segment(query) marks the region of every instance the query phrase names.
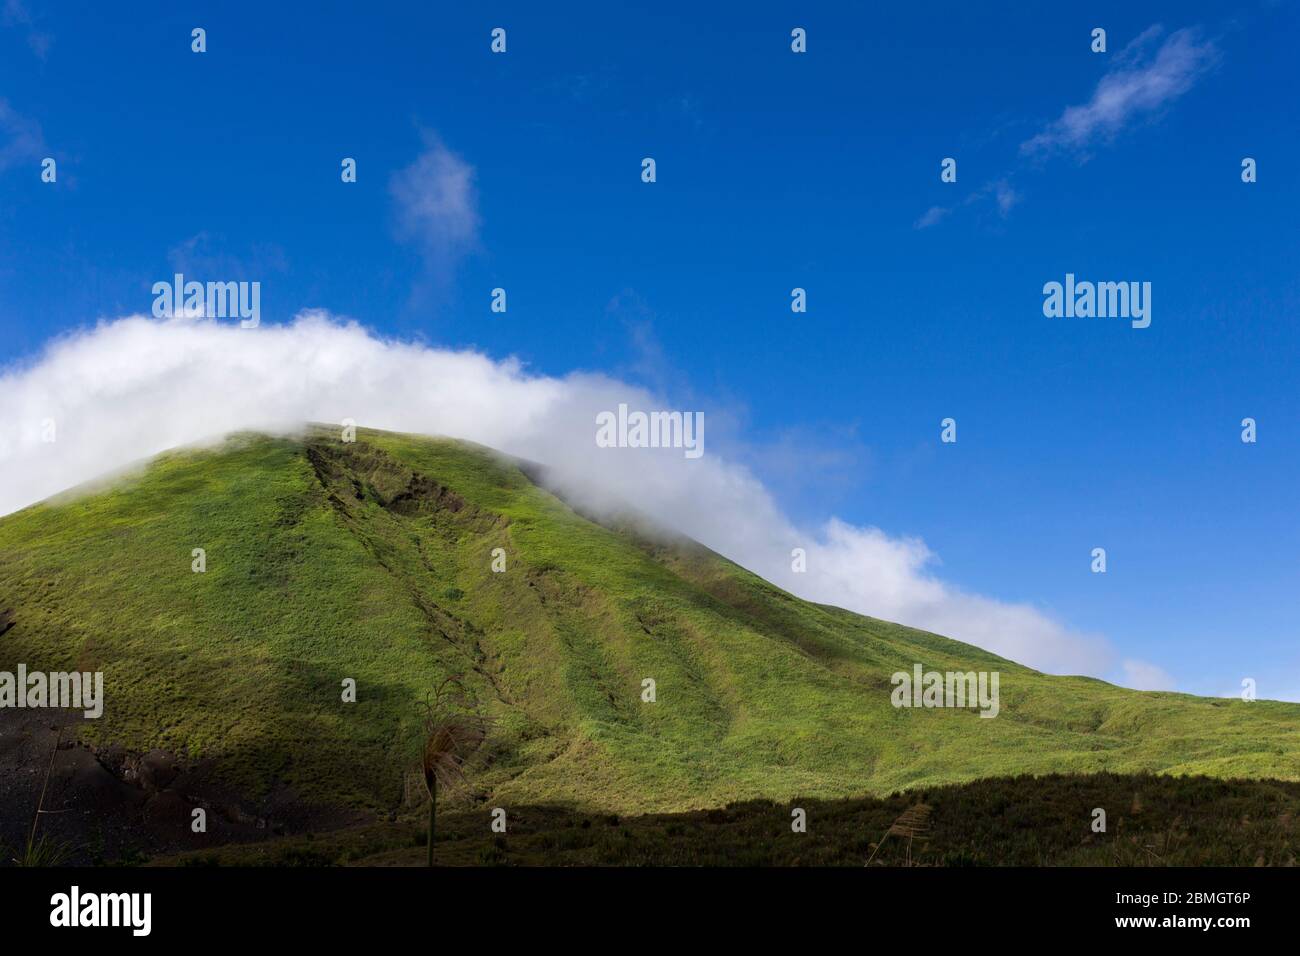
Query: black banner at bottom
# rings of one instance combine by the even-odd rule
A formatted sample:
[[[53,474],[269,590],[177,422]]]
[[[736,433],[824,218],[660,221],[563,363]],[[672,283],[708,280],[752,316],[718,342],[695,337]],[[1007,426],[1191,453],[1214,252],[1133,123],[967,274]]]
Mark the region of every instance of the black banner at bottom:
[[[535,943],[540,933],[562,943],[567,933],[576,940],[600,933],[720,932],[732,937],[750,928],[764,934],[787,922],[791,929],[855,923],[873,939],[914,939],[933,930],[956,934],[964,924],[976,932],[1050,929],[1076,935],[1198,935],[1227,943],[1260,930],[1277,932],[1293,921],[1294,875],[1284,871],[1260,869],[476,869],[68,868],[40,870],[0,869],[0,918],[9,943],[32,936],[78,934],[81,940],[238,942],[248,939],[333,943],[375,941],[375,932],[410,927],[420,934],[446,921],[497,942],[514,937]]]

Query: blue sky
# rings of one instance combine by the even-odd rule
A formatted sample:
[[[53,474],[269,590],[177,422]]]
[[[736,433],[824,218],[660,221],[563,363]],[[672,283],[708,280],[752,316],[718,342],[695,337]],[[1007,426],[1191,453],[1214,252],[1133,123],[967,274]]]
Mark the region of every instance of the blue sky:
[[[518,359],[538,375],[599,371],[716,415],[721,446],[762,481],[794,522],[842,521],[924,541],[953,587],[1031,606],[1162,670],[1179,690],[1227,694],[1252,675],[1265,696],[1300,697],[1300,523],[1294,497],[1300,462],[1297,187],[1287,164],[1297,152],[1294,4],[1049,4],[892,6],[767,4],[485,5],[472,11],[391,5],[137,4],[125,15],[97,4],[5,3],[0,23],[0,358],[9,367],[36,363],[51,338],[151,307],[150,285],[179,269],[196,278],[260,280],[264,321],[274,325],[307,308],[349,317],[385,336]],[[1042,286],[1072,271],[1082,279],[1150,281],[1153,323],[1043,317]],[[461,178],[463,191],[420,210],[422,182]],[[509,313],[489,312],[490,289],[507,288]],[[939,421],[957,419],[958,443],[939,443]],[[40,159],[57,158],[58,183],[41,183]],[[792,287],[807,288],[808,313],[790,312]],[[1107,548],[1107,574],[1090,573],[1092,548]],[[357,183],[340,182],[341,158],[357,158]],[[942,158],[958,159],[957,183],[939,181]],[[790,30],[807,29],[808,53],[791,53]],[[507,53],[489,52],[492,28],[507,29]],[[1242,157],[1258,160],[1258,183],[1241,182]],[[1258,443],[1240,442],[1244,416],[1258,420]],[[191,53],[191,28],[207,29],[207,53]],[[1107,53],[1090,51],[1092,28],[1107,29]],[[645,156],[657,160],[657,182],[640,182]]]

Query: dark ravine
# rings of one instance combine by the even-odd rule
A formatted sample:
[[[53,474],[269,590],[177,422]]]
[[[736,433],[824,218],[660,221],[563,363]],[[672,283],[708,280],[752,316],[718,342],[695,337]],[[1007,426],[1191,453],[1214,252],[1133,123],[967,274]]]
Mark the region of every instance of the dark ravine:
[[[367,818],[353,811],[315,807],[287,788],[280,788],[258,800],[234,792],[217,777],[210,761],[196,761],[160,750],[139,754],[114,745],[98,748],[76,741],[76,719],[56,711],[0,710],[0,845],[0,865],[9,865],[26,844],[41,806],[35,834],[60,848],[61,861],[70,865],[127,864],[201,847],[213,848],[353,825]],[[206,834],[192,831],[194,809],[206,811]]]

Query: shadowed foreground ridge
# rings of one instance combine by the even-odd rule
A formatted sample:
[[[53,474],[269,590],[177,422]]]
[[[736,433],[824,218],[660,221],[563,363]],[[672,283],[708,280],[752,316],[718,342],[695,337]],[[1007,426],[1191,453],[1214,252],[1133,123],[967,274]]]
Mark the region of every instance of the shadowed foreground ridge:
[[[1294,866],[1300,853],[1300,783],[1220,780],[1204,777],[1099,774],[1082,776],[1002,777],[876,798],[798,801],[807,814],[808,831],[795,834],[789,825],[791,805],[757,800],[686,813],[627,816],[585,813],[558,807],[512,806],[509,834],[490,833],[483,810],[443,813],[436,845],[438,863],[449,866],[862,866],[867,859],[874,866]],[[425,835],[417,825],[405,820],[185,854],[160,860],[161,864],[193,866],[423,866]],[[885,835],[893,823],[920,807],[928,809],[928,827],[913,842]],[[1106,833],[1092,830],[1093,809],[1109,808]]]
[[[491,736],[467,770],[479,797],[497,806],[565,806],[573,813],[644,814],[715,809],[737,801],[843,800],[1022,774],[1144,773],[1300,780],[1300,705],[1129,691],[1093,679],[1044,675],[960,642],[795,598],[691,541],[637,530],[634,521],[594,523],[530,480],[515,462],[469,443],[365,430],[344,444],[333,429],[313,428],[300,438],[235,435],[216,448],[175,450],[110,486],[62,496],[0,520],[0,671],[103,670],[106,705],[99,721],[69,720],[53,711],[0,710],[0,785],[6,841],[29,825],[60,721],[63,746],[46,805],[72,805],[122,786],[140,795],[132,810],[183,828],[191,805],[213,806],[220,820],[210,840],[251,838],[241,830],[320,828],[402,808],[419,755],[421,704],[447,675],[457,673],[492,725]],[[892,708],[890,675],[920,662],[928,670],[1001,672],[1000,713]],[[190,570],[195,547],[206,552],[206,573]],[[642,702],[644,678],[655,680],[657,702]],[[341,701],[346,678],[356,680],[357,702]],[[493,551],[504,549],[506,571],[492,573]]]

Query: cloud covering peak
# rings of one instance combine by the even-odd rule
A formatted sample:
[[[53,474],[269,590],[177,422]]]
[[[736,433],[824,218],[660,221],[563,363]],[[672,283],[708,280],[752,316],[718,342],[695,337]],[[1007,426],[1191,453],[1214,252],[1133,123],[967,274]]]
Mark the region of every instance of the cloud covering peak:
[[[558,378],[529,374],[518,362],[378,337],[362,325],[307,311],[286,324],[249,329],[205,319],[126,317],[56,340],[38,360],[0,375],[0,515],[162,451],[245,428],[290,433],[308,421],[355,421],[362,426],[464,438],[547,465],[558,488],[588,509],[609,511],[628,504],[802,597],[945,634],[1047,671],[1125,679],[1162,672],[1120,657],[1106,639],[1072,630],[1034,607],[968,593],[939,580],[929,570],[935,558],[923,542],[828,517],[819,527],[797,527],[752,471],[711,449],[702,459],[686,458],[679,449],[600,448],[595,441],[596,416],[623,403],[642,409],[673,408],[658,395],[604,375],[577,373]],[[797,547],[806,551],[807,572],[792,571],[791,553]],[[42,440],[50,422],[57,440]]]

